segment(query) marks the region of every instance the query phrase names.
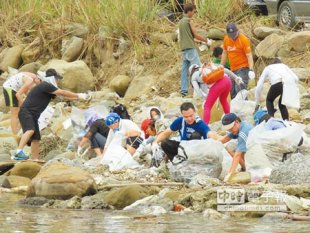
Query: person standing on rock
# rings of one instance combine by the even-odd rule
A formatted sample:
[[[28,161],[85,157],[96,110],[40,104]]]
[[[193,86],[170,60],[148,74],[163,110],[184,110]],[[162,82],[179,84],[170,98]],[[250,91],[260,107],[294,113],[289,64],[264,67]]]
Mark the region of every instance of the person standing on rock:
[[[283,86],[283,82],[286,80],[290,81],[291,85],[294,85],[296,91],[298,89],[297,85],[299,80],[297,76],[289,67],[282,63],[279,58],[275,58],[270,65],[267,66],[264,70],[258,81],[255,93],[256,105],[255,111],[257,111],[259,108],[261,94],[263,90],[264,83],[266,79],[269,79],[271,86],[268,92],[266,99],[266,104],[267,110],[269,115],[273,117],[275,112],[274,103],[275,99],[280,96],[278,104],[283,121],[284,120],[289,120],[289,114],[286,106],[282,104],[282,98],[284,90]],[[294,93],[290,93],[289,95],[296,94]]]
[[[184,97],[188,95],[188,70],[190,65],[197,64],[201,65],[199,55],[196,48],[194,39],[196,39],[206,43],[207,45],[211,45],[211,40],[205,38],[198,34],[194,25],[192,21],[192,17],[193,17],[196,11],[196,6],[192,4],[184,4],[184,14],[183,18],[179,21],[179,27],[180,45],[182,53],[182,60],[181,83],[181,95]]]
[[[222,126],[225,131],[229,131],[227,135],[218,139],[219,140],[224,144],[228,142],[232,139],[237,139],[237,146],[236,151],[231,151],[226,148],[228,152],[232,157],[233,159],[232,164],[229,171],[224,180],[225,182],[229,180],[230,177],[236,170],[239,163],[241,166],[242,171],[245,171],[246,167],[245,166],[245,162],[244,157],[247,150],[246,144],[249,133],[252,129],[254,127],[250,124],[241,120],[235,113],[228,113],[230,114],[225,114],[222,119]]]
[[[160,149],[159,143],[161,143],[161,147],[165,153],[172,162],[173,156],[177,154],[178,147],[181,142],[178,141],[167,139],[169,136],[178,131],[180,135],[180,140],[196,140],[207,139],[210,129],[206,123],[201,120],[196,112],[195,108],[193,104],[189,102],[186,102],[181,105],[180,109],[182,116],[174,120],[169,129],[167,129],[160,134],[158,136],[152,145],[153,154]]]
[[[101,156],[103,152],[105,145],[109,132],[109,128],[105,123],[104,119],[97,114],[94,110],[89,110],[91,111],[86,111],[85,115],[86,119],[86,124],[87,128],[89,128],[88,132],[87,132],[79,143],[77,152],[78,156],[82,156],[83,146],[87,141],[91,141],[91,147],[95,152],[97,156]]]
[[[203,79],[203,73],[206,68],[200,67],[196,64],[191,66],[189,70],[190,76],[191,81],[195,92],[198,96],[204,99],[204,122],[208,124],[211,118],[211,110],[218,98],[225,114],[230,113],[230,105],[228,101],[228,96],[230,92],[232,84],[231,79],[235,81],[238,85],[242,85],[243,83],[242,79],[226,68],[225,68],[220,65],[211,64],[210,66],[216,67],[213,69],[221,68],[223,69],[222,76],[219,80],[209,84],[206,84]]]
[[[117,133],[121,134],[122,138],[125,139],[124,143],[123,147],[124,146],[131,155],[133,155],[139,147],[143,141],[144,137],[143,133],[139,127],[132,121],[128,119],[121,119],[119,115],[116,113],[110,113],[105,119],[105,121],[106,125],[110,128],[103,154],[103,156]]]
[[[28,72],[21,72],[19,73],[14,75],[7,79],[3,84],[3,91],[6,107],[10,107],[11,115],[11,126],[12,132],[13,134],[17,134],[19,129],[18,125],[19,125],[18,115],[20,107],[22,104],[24,100],[24,95],[27,94],[30,89],[35,85],[40,83],[40,79],[36,76],[38,75]]]
[[[242,78],[244,84],[239,86],[233,81],[231,92],[231,97],[232,99],[236,97],[237,93],[243,89],[247,89],[249,79],[255,79],[255,74],[253,70],[254,66],[254,63],[251,48],[251,42],[246,36],[239,32],[239,30],[236,25],[237,24],[230,22],[226,28],[227,34],[224,38],[224,42],[223,49],[224,49],[221,60],[221,64],[224,66],[226,63],[228,57],[230,64],[231,70],[238,76]]]
[[[57,82],[63,78],[57,73],[55,69],[48,69],[45,73],[46,77],[41,79],[44,80],[38,85],[33,88],[29,93],[22,105],[19,112],[19,119],[23,130],[23,134],[20,141],[18,148],[15,155],[13,159],[18,160],[25,160],[29,159],[29,156],[25,154],[23,150],[27,143],[31,143],[31,159],[39,159],[39,144],[41,137],[38,122],[39,117],[48,105],[51,100],[56,97],[56,95],[65,97],[71,100],[75,100],[79,99],[84,100],[90,100],[90,95],[82,93],[77,94],[66,90],[59,89],[57,86]]]

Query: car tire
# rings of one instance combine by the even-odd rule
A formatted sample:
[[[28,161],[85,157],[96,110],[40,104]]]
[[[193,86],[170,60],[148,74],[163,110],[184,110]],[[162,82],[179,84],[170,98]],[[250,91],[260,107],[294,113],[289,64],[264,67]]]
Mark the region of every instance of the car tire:
[[[291,28],[295,27],[297,23],[296,20],[295,15],[295,11],[294,6],[289,2],[285,1],[281,3],[281,4],[278,11],[278,21],[280,26]]]

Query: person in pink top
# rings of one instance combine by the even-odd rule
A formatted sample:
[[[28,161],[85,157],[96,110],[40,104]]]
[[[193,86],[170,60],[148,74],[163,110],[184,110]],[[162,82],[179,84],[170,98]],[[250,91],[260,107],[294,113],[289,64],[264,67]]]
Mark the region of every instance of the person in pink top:
[[[213,83],[207,84],[203,81],[202,74],[204,68],[202,68],[197,65],[193,65],[189,68],[189,72],[191,76],[191,80],[195,93],[199,96],[205,100],[204,105],[204,115],[203,119],[205,123],[209,123],[211,116],[211,110],[217,99],[219,99],[225,114],[230,113],[230,105],[227,99],[231,89],[232,85],[231,78],[235,80],[235,83],[242,84],[242,79],[236,75],[228,69],[224,68],[224,76],[220,79]],[[210,64],[214,68],[216,68],[214,64]],[[221,66],[216,66],[219,67]]]

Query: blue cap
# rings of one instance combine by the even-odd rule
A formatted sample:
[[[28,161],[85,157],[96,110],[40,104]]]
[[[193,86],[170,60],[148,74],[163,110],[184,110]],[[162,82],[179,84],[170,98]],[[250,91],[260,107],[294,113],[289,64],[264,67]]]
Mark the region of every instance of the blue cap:
[[[260,124],[261,123],[261,119],[269,113],[265,110],[261,110],[263,109],[256,111],[254,115],[254,120],[256,125]]]
[[[234,125],[235,121],[239,118],[238,117],[235,113],[227,113],[229,114],[225,114],[222,118],[222,126],[223,130],[227,131],[231,129]]]
[[[105,122],[107,126],[111,126],[112,125],[120,120],[120,116],[116,113],[112,112],[114,113],[109,113],[105,120]]]

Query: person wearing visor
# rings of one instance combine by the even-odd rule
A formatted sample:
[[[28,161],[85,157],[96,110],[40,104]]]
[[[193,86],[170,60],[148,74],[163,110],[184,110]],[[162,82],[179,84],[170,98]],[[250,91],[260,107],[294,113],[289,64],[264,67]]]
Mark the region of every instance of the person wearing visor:
[[[227,34],[224,38],[223,51],[221,60],[221,64],[224,66],[226,64],[227,58],[229,59],[231,71],[233,71],[237,76],[241,77],[243,81],[243,85],[237,85],[234,80],[231,91],[231,98],[233,99],[237,94],[237,93],[243,89],[247,89],[249,79],[255,79],[255,74],[253,70],[254,66],[254,63],[251,49],[251,45],[250,41],[246,36],[241,33],[235,23],[232,22],[227,24],[226,30]]]
[[[121,119],[119,115],[116,113],[111,113],[106,117],[105,121],[106,125],[110,128],[103,154],[104,155],[108,147],[112,141],[116,133],[120,133],[125,140],[123,141],[127,141],[123,145],[131,155],[133,155],[139,147],[142,142],[143,142],[144,138],[143,132],[141,130],[133,121],[126,119]]]
[[[20,109],[18,117],[22,127],[23,133],[17,150],[15,155],[14,155],[13,159],[18,160],[26,160],[30,157],[24,153],[23,149],[27,144],[31,144],[31,158],[35,160],[39,159],[39,144],[41,137],[39,127],[38,120],[41,114],[45,109],[48,106],[49,102],[57,96],[62,96],[71,100],[90,100],[90,95],[82,93],[77,94],[66,90],[59,89],[57,86],[57,82],[64,78],[57,73],[55,69],[48,69],[45,73],[45,77],[40,76],[42,82],[31,89]]]
[[[21,106],[24,100],[24,95],[27,94],[30,89],[41,82],[37,75],[29,72],[20,72],[8,78],[3,84],[3,91],[6,107],[10,107],[11,117],[11,126],[12,132],[13,134],[17,134],[19,130],[18,124],[19,126],[18,114]]]
[[[83,154],[83,145],[88,141],[92,142],[91,143],[91,148],[93,149],[97,156],[101,156],[103,152],[107,137],[110,129],[109,128],[105,123],[104,119],[97,114],[94,110],[89,110],[85,112],[86,126],[89,129],[80,142],[78,146],[77,152],[78,156],[82,156]]]
[[[238,164],[242,165],[241,166],[242,171],[245,171],[246,167],[245,168],[245,163],[244,156],[247,151],[247,149],[246,145],[249,132],[252,130],[253,126],[250,124],[241,120],[235,113],[228,113],[230,114],[225,114],[222,119],[222,126],[223,130],[227,131],[229,133],[225,136],[219,139],[223,144],[228,142],[232,139],[237,139],[237,146],[236,151],[231,151],[227,149],[228,153],[232,156],[233,159],[232,164],[227,175],[223,181],[227,182],[232,174],[236,171]]]

